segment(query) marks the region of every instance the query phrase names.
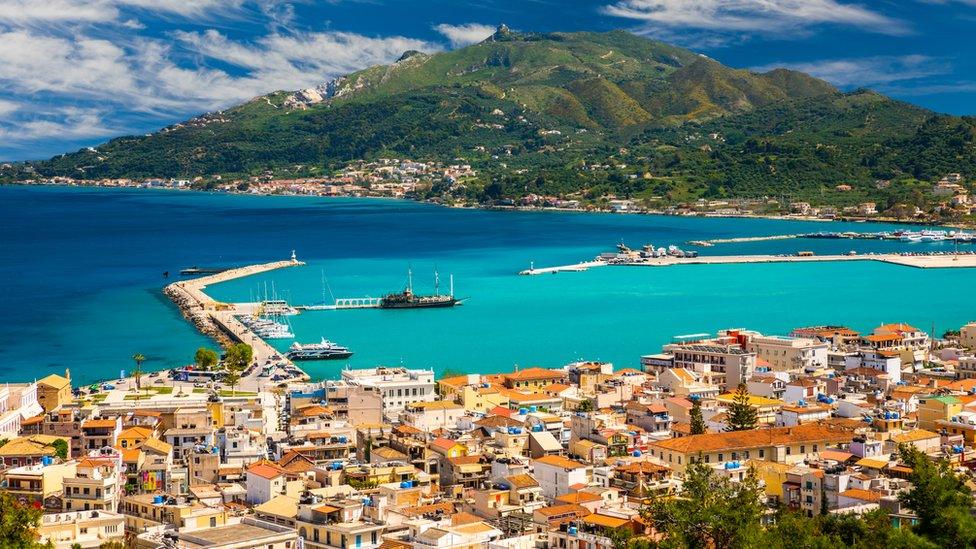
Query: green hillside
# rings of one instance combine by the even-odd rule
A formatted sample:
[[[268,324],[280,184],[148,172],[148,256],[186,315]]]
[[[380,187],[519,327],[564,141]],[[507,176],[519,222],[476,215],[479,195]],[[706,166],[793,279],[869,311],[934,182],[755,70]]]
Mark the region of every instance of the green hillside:
[[[503,197],[535,192],[569,194],[577,191],[679,200],[704,196],[791,195],[817,198],[840,182],[857,187],[851,198],[875,197],[873,182],[878,179],[931,178],[950,171],[975,175],[973,120],[939,115],[865,90],[844,95],[825,82],[784,68],[762,74],[726,67],[700,54],[623,32],[589,33],[517,34],[502,28],[483,43],[434,55],[408,51],[394,64],[369,68],[340,78],[312,93],[276,92],[222,112],[208,114],[146,136],[120,137],[100,146],[33,164],[37,174],[86,178],[145,177],[242,176],[287,169],[291,173],[326,173],[352,160],[394,155],[422,160],[465,161],[475,165],[482,179],[465,192],[484,200],[481,188],[490,183]],[[586,167],[593,164],[610,165],[598,173]]]

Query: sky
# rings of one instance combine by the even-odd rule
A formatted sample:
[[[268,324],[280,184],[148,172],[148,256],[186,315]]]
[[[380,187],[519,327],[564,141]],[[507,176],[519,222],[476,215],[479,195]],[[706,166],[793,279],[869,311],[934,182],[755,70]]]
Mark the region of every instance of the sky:
[[[776,67],[791,67],[825,79],[844,90],[866,87],[941,112],[976,115],[976,0],[214,0],[0,0],[0,160],[39,159],[101,143],[115,136],[144,134],[204,112],[222,109],[272,91],[310,87],[361,68],[393,61],[406,50],[443,51],[481,41],[500,23],[521,31],[625,30],[699,51],[729,66],[764,71]]]

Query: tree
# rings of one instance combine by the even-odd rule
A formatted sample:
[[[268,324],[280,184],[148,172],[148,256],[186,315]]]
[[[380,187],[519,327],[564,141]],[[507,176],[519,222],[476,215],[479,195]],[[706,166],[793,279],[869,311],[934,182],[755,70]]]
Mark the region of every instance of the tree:
[[[232,386],[232,395],[236,394],[236,387],[240,380],[240,373],[236,370],[230,370],[224,374],[223,381],[226,384]]]
[[[941,547],[976,547],[976,520],[970,511],[974,503],[973,497],[963,478],[953,471],[948,461],[944,459],[935,462],[912,445],[903,445],[898,449],[902,460],[912,471],[908,478],[913,488],[899,495],[899,500],[909,508],[913,510],[918,517],[918,522],[911,530]]]
[[[690,434],[694,435],[697,434],[702,434],[706,432],[706,427],[702,413],[700,399],[693,399],[692,407],[690,413],[690,417],[691,425]]]
[[[253,350],[250,345],[242,343],[238,343],[229,347],[226,352],[225,360],[225,364],[228,369],[240,371],[245,369],[251,362],[253,357]]]
[[[745,383],[740,383],[733,398],[732,402],[729,406],[727,412],[727,431],[741,431],[754,429],[758,423],[758,417],[755,408],[751,405]]]
[[[211,349],[203,347],[197,349],[194,358],[195,365],[204,370],[209,370],[217,364],[219,357],[217,353]]]
[[[367,436],[367,438],[364,444],[364,455],[363,457],[365,462],[369,463],[371,458],[371,453],[373,445],[373,440],[371,436]]]
[[[750,546],[762,533],[760,522],[764,510],[762,500],[763,493],[754,470],[750,469],[743,481],[735,482],[725,476],[719,476],[709,465],[698,460],[688,465],[680,497],[657,497],[642,513],[653,524],[656,530],[666,536],[663,547],[726,549],[739,546]]]
[[[580,412],[589,412],[593,411],[594,407],[592,400],[588,399],[583,399],[579,404],[576,410]]]
[[[35,549],[43,547],[50,547],[50,543],[46,545],[37,543],[38,535],[37,529],[40,522],[42,513],[39,507],[20,504],[8,493],[0,490],[0,547],[14,549]]]
[[[60,438],[53,441],[52,446],[55,449],[57,457],[61,458],[62,460],[66,460],[68,456],[69,448],[68,443],[63,439]]]
[[[141,367],[143,362],[146,360],[146,357],[140,353],[135,353],[132,357],[136,364],[135,368],[133,369],[132,374],[134,376],[137,390],[141,390],[141,378],[144,372],[143,372]]]

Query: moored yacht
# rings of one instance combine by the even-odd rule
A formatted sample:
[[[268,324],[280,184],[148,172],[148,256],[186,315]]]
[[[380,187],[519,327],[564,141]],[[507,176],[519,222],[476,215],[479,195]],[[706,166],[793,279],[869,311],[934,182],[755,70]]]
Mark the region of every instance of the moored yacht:
[[[320,343],[307,344],[293,343],[288,352],[284,355],[291,360],[329,360],[347,358],[353,354],[347,347],[341,346],[323,338]]]

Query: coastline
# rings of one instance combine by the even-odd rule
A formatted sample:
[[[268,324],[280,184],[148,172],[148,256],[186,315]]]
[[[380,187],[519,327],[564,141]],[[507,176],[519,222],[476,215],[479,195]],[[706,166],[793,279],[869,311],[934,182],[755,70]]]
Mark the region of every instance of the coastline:
[[[283,192],[278,193],[226,191],[141,185],[75,185],[63,183],[43,183],[7,182],[0,185],[5,186],[79,188],[181,192],[191,192],[237,196],[282,197],[301,198],[342,198],[399,201],[411,202],[453,209],[510,212],[540,212],[627,215],[730,219],[757,219],[827,223],[835,222],[874,223],[884,223],[911,226],[922,226],[952,229],[976,229],[976,223],[943,222],[932,220],[903,219],[884,217],[839,216],[832,218],[785,214],[762,214],[747,212],[740,213],[712,212],[696,212],[682,213],[663,210],[636,210],[620,211],[609,208],[571,208],[551,206],[513,205],[497,205],[474,203],[448,204],[436,199],[423,199],[382,195],[358,194],[327,195]]]

